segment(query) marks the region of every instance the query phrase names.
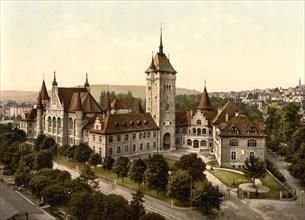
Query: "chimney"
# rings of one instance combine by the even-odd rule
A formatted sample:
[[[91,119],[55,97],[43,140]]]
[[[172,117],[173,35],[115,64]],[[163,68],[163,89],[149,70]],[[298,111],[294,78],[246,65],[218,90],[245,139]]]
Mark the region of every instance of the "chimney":
[[[238,116],[239,114],[239,112],[237,110],[235,113],[235,116]]]
[[[226,112],[225,117],[225,121],[228,122],[229,118],[229,116]]]

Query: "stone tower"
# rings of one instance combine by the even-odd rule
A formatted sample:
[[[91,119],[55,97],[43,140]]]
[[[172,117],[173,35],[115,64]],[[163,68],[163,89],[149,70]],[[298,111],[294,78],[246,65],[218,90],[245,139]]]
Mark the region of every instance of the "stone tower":
[[[146,111],[151,113],[153,118],[160,129],[159,136],[159,144],[158,148],[162,150],[175,149],[175,106],[176,84],[176,73],[177,73],[170,63],[169,59],[166,56],[163,52],[162,35],[162,28],[160,34],[160,39],[159,52],[153,57],[150,65],[146,71]]]

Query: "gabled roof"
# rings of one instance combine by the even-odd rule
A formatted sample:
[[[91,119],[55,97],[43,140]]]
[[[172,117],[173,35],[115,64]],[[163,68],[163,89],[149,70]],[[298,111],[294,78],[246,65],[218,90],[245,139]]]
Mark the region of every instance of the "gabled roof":
[[[26,114],[24,119],[21,119],[21,121],[29,122],[33,122],[37,120],[37,109],[33,109],[27,114]]]
[[[11,219],[16,216],[18,215],[33,214],[43,214],[43,212],[39,209],[27,201],[27,200],[4,184],[4,183],[0,182],[0,219],[4,220]]]
[[[176,127],[182,127],[189,126],[191,125],[192,111],[179,111],[175,112],[175,123]]]
[[[145,73],[156,72],[164,72],[177,73],[175,69],[172,66],[170,62],[164,53],[157,53],[154,58],[153,61],[154,62],[153,64],[151,63],[149,67],[145,72]]]
[[[121,99],[114,99],[111,103],[110,105],[112,109],[130,109],[130,107]]]
[[[157,130],[159,129],[152,117],[150,113],[130,113],[126,114],[112,114],[104,116],[100,116],[99,119],[102,125],[102,129],[97,131],[94,127],[90,129],[90,132],[93,132],[107,135],[114,134],[132,132],[144,131]]]
[[[227,137],[264,137],[266,136],[265,132],[265,128],[261,122],[258,122],[251,119],[247,116],[242,114],[237,114],[239,115],[235,116],[227,123],[221,128],[221,132],[220,136]],[[237,134],[231,132],[232,127],[236,128],[238,130]],[[254,133],[249,132],[249,128],[253,128],[257,131]]]
[[[47,100],[51,99],[49,98],[45,83],[44,79],[43,81],[40,92],[41,94],[41,99],[43,100]]]
[[[218,113],[214,119],[213,118],[212,123],[217,125],[218,124],[222,124],[220,123],[226,122],[226,115],[228,115],[228,120],[235,116],[236,112],[242,113],[242,110],[233,102],[229,100],[224,106],[220,108]]]
[[[204,89],[202,93],[201,99],[199,105],[197,109],[200,110],[205,111],[203,110],[208,111],[209,111],[213,109],[210,101],[206,87],[204,87]]]
[[[98,103],[96,101],[91,94],[86,88],[65,88],[59,87],[58,90],[58,95],[61,102],[64,106],[65,113],[66,112],[73,112],[77,111],[81,107],[82,111],[85,113],[100,113],[102,110]],[[77,94],[81,94],[80,95],[81,106],[79,106],[79,95]]]

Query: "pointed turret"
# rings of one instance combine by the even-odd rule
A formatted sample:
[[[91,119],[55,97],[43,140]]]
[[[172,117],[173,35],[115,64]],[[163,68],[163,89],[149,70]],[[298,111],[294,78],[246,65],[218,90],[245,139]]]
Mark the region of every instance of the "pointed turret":
[[[143,109],[142,108],[141,103],[139,100],[137,108],[135,113],[143,113]]]
[[[160,29],[160,39],[159,52],[161,54],[163,54],[163,49],[162,36],[162,26]]]
[[[154,71],[156,68],[155,64],[154,64],[153,51],[152,53],[152,60],[150,66],[149,65],[150,70]]]
[[[204,90],[203,90],[201,98],[200,103],[197,109],[203,111],[209,111],[213,109],[211,104],[210,101],[206,87],[206,86],[205,84]]]
[[[86,80],[84,85],[87,90],[90,91],[90,86],[88,80],[88,73],[86,73]]]
[[[42,109],[43,107],[42,99],[41,96],[41,92],[39,92],[38,101],[37,105],[37,109]]]
[[[52,84],[53,87],[58,85],[56,79],[56,71],[54,71],[54,78]]]
[[[47,100],[47,101],[51,98],[49,98],[45,83],[44,79],[42,85],[40,92],[42,101],[43,100]]]

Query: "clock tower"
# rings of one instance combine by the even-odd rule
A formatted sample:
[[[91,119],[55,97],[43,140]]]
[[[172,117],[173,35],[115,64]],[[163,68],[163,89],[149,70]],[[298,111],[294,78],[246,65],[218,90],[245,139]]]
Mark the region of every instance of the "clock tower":
[[[175,106],[176,84],[176,73],[177,73],[170,63],[169,59],[167,57],[163,52],[162,33],[162,29],[161,27],[160,39],[159,52],[154,56],[152,56],[152,60],[150,65],[146,71],[146,111],[151,113],[153,118],[160,129],[159,136],[159,149],[164,150],[175,149]]]

